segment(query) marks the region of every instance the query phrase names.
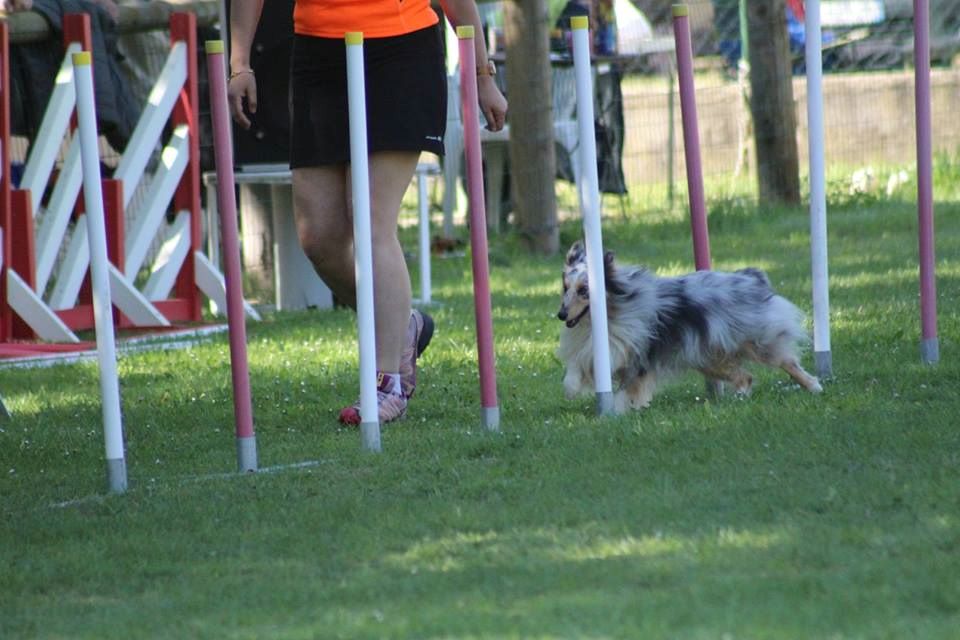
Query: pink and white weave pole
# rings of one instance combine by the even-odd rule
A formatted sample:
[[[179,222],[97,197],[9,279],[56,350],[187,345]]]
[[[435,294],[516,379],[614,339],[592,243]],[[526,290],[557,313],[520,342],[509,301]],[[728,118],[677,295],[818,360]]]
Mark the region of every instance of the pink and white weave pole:
[[[238,472],[257,471],[257,453],[253,423],[252,406],[246,346],[246,337],[239,247],[232,145],[230,130],[223,40],[212,40],[205,43],[209,79],[217,185],[217,199],[221,228],[222,253],[225,269],[228,326],[236,428]]]
[[[478,96],[476,68],[476,55],[474,47],[474,28],[470,25],[457,27],[460,61],[460,77],[462,116],[467,173],[474,294],[481,396],[482,422],[487,430],[499,432],[499,410],[497,398],[494,358],[491,304],[486,227],[486,209],[484,195],[481,147],[479,132]]]
[[[708,234],[700,149],[698,124],[693,73],[693,60],[688,6],[679,4],[672,7],[672,11],[679,86],[687,179],[690,206],[695,266],[697,270],[709,270],[711,266],[710,248]]]
[[[929,22],[929,0],[914,0],[914,21],[915,39],[914,43],[917,164],[919,241],[921,325],[922,330],[921,355],[922,362],[931,364],[939,361],[939,349],[937,331],[936,291],[935,276],[932,167],[932,145]]]

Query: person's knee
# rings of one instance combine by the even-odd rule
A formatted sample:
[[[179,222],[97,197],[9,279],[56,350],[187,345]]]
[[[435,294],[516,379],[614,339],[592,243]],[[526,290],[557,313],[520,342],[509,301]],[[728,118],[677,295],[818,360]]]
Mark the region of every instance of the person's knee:
[[[344,224],[323,223],[322,219],[298,217],[297,230],[300,245],[305,254],[317,268],[323,270],[336,269],[343,265],[352,263],[352,229],[344,229]]]
[[[349,246],[350,240],[333,228],[307,224],[298,226],[298,235],[301,247],[306,254],[310,257],[327,255],[334,256],[345,253]]]
[[[391,229],[390,228],[382,229],[375,227],[371,227],[371,243],[374,250],[375,254],[396,249],[400,247],[400,243],[398,237],[397,232],[395,228]]]
[[[378,211],[374,209],[371,212],[371,240],[374,247],[385,248],[399,245],[397,215],[397,211]]]

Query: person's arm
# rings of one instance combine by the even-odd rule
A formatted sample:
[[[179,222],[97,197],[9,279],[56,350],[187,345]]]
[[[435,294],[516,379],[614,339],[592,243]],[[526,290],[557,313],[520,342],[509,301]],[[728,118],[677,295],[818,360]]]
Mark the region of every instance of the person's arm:
[[[250,53],[263,5],[263,0],[230,0],[230,60],[228,90],[230,109],[233,117],[244,129],[249,128],[251,123],[244,111],[244,99],[248,110],[253,115],[257,110],[257,97],[256,82],[250,62]]]
[[[507,101],[500,91],[493,76],[482,73],[488,66],[488,58],[483,33],[483,27],[476,4],[475,0],[440,0],[445,14],[454,27],[465,25],[473,25],[475,34],[474,42],[478,72],[478,101],[487,123],[488,129],[495,131],[501,130],[505,123],[507,108]]]

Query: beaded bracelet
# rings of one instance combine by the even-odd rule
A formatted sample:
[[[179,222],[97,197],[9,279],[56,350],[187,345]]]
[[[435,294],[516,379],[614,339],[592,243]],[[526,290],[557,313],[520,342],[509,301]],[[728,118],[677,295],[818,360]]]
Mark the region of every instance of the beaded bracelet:
[[[244,69],[234,72],[229,75],[228,81],[231,80],[240,75],[248,73],[252,75],[256,75],[252,69]]]

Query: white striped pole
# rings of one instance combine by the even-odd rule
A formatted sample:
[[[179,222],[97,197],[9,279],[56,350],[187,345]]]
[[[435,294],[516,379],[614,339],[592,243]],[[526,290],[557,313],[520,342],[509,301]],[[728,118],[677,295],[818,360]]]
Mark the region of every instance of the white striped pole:
[[[373,268],[366,110],[363,36],[362,32],[345,33],[349,121],[351,180],[353,211],[356,290],[360,371],[360,408],[362,445],[368,451],[379,452],[381,448],[377,395]]]
[[[822,379],[832,376],[832,359],[830,339],[827,234],[825,183],[824,124],[822,85],[822,68],[820,0],[807,0],[805,11],[805,58],[807,85],[808,138],[809,159],[811,251],[815,369]]]
[[[127,476],[125,462],[112,306],[108,272],[107,246],[99,158],[91,52],[72,53],[76,90],[76,104],[83,173],[83,190],[87,224],[96,339],[98,354],[107,468],[108,491],[122,494],[127,488]]]
[[[935,261],[932,150],[932,109],[931,105],[929,0],[914,0],[914,53],[918,207],[921,326],[922,336],[921,345],[921,361],[926,364],[939,363],[939,343],[937,331],[936,276]]]
[[[577,114],[579,137],[579,162],[581,169],[581,178],[578,188],[586,245],[595,384],[598,415],[608,415],[614,413],[604,270],[604,255],[603,250],[594,117],[594,105],[588,24],[587,16],[573,16],[571,20],[572,39],[576,84]]]
[[[419,251],[420,281],[420,304],[425,305],[431,304],[430,226],[429,211],[429,202],[427,190],[427,179],[424,173],[418,172],[417,178],[418,196],[419,230]]]

